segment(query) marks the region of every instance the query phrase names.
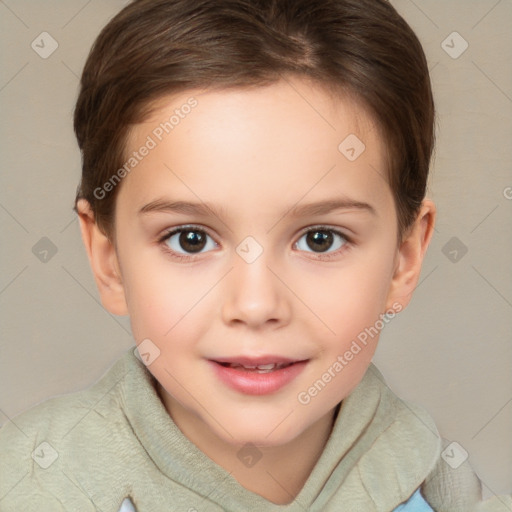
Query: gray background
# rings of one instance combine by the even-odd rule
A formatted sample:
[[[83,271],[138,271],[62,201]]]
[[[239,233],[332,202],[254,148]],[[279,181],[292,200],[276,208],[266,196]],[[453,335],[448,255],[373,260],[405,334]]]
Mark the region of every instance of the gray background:
[[[429,193],[439,208],[437,226],[412,304],[384,329],[375,361],[393,390],[402,397],[424,406],[433,416],[443,437],[459,442],[483,482],[485,496],[512,492],[512,214],[512,0],[396,0],[392,2],[417,33],[427,53],[438,111],[438,140]],[[85,388],[98,379],[124,351],[134,344],[127,319],[112,316],[101,307],[79,234],[78,224],[71,208],[80,173],[80,158],[72,130],[72,117],[79,76],[91,44],[105,23],[127,3],[119,0],[71,0],[65,1],[0,0],[2,67],[0,82],[0,104],[2,110],[0,208],[1,237],[0,316],[2,335],[0,343],[0,424],[47,398]],[[44,59],[30,45],[43,32],[49,32],[59,47]],[[52,48],[46,35],[41,53]],[[464,453],[456,446],[456,457]]]

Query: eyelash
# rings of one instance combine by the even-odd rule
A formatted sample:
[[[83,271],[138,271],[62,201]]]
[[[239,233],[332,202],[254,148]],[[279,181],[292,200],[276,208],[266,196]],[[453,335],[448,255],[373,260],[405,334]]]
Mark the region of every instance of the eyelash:
[[[339,236],[344,240],[343,246],[335,251],[326,253],[316,253],[312,250],[310,254],[316,254],[316,259],[326,261],[338,256],[350,248],[353,244],[352,239],[340,231],[331,227],[323,225],[316,225],[303,230],[300,234],[297,241],[294,243],[294,247],[302,237],[310,232],[322,231],[326,231]],[[182,261],[192,261],[195,259],[195,255],[186,255],[172,250],[166,243],[173,235],[186,231],[196,231],[205,234],[213,239],[213,238],[204,228],[194,225],[185,225],[166,231],[158,240],[158,244],[162,246],[164,251],[175,259]],[[310,252],[308,251],[300,251],[303,252]],[[199,255],[203,253],[198,253]]]

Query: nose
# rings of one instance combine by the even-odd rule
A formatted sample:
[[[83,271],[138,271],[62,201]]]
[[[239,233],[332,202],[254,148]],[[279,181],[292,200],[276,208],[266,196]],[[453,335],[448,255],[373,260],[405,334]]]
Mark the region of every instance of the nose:
[[[248,263],[236,255],[237,260],[233,269],[226,278],[222,307],[222,317],[224,322],[229,325],[244,325],[252,329],[271,328],[279,328],[289,323],[291,316],[291,306],[289,294],[287,289],[276,275],[277,273],[269,268],[264,253],[255,261]]]

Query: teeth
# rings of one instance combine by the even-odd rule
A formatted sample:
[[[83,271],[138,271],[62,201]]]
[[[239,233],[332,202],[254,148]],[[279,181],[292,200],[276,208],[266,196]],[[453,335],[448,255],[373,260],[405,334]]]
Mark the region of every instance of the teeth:
[[[274,363],[259,365],[243,365],[236,363],[231,363],[227,365],[232,368],[242,368],[248,370],[255,370],[259,373],[267,373],[272,371],[276,369],[280,369],[289,365],[287,364],[280,364]]]
[[[261,365],[257,366],[258,370],[269,370],[273,369],[278,365],[276,364],[268,364],[264,365]]]

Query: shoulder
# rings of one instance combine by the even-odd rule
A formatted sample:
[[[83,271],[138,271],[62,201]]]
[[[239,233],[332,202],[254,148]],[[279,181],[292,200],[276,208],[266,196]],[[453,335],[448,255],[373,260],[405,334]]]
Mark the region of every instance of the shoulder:
[[[94,411],[96,415],[103,416],[116,410],[105,406],[112,405],[120,399],[121,382],[129,369],[130,354],[126,351],[104,374],[96,383],[83,390],[50,398],[36,405],[6,422],[0,429],[0,446],[23,444],[30,443],[45,436],[66,437],[77,423],[84,419],[84,416]]]
[[[440,437],[437,428],[433,419],[427,411],[422,407],[418,405],[407,401],[401,398],[390,389],[383,376],[372,362],[369,367],[365,377],[366,385],[378,390],[379,400],[378,408],[376,412],[376,420],[379,419],[382,426],[389,424],[394,427],[392,430],[400,433],[401,439],[414,444],[426,444],[428,451],[437,455],[440,450]]]
[[[355,463],[350,475],[352,488],[358,486],[365,497],[371,497],[373,504],[378,503],[380,508],[391,510],[399,504],[405,502],[419,487],[434,467],[440,452],[440,438],[433,420],[422,408],[400,399],[387,385],[381,373],[371,364],[362,380],[350,395],[342,403],[340,411],[340,422],[335,425],[342,438],[346,438],[349,433],[353,433],[355,439],[350,451],[349,459],[354,457]]]
[[[406,488],[404,483],[421,487],[421,493],[436,512],[467,512],[472,510],[481,498],[481,484],[468,461],[450,465],[448,458],[453,448],[456,452],[457,445],[442,439],[432,418],[422,407],[401,399],[386,384],[381,374],[373,364],[369,367],[367,383],[379,389],[379,409],[374,421],[381,423],[382,433],[379,440],[382,446],[377,455],[384,458],[388,453],[387,463],[392,465],[402,488]],[[422,477],[420,481],[409,481],[412,473]]]
[[[58,485],[62,488],[66,479],[64,470],[67,459],[85,457],[83,450],[93,446],[100,447],[116,429],[116,425],[124,421],[121,405],[123,399],[120,384],[127,369],[127,352],[114,363],[114,364],[95,384],[85,390],[55,397],[42,402],[6,422],[0,429],[0,495],[2,510],[19,510],[18,506],[27,507],[30,500],[35,500],[33,504],[42,503],[56,511],[64,510],[62,502],[54,497],[52,486]],[[67,481],[68,492],[72,494],[72,482]],[[60,482],[56,484],[55,473],[59,472]],[[6,508],[11,504],[13,508]]]
[[[467,459],[460,463],[456,460],[458,445],[443,439],[442,444],[444,459],[441,455],[436,464],[423,484],[421,490],[428,502],[439,512],[467,512],[473,509],[481,499],[481,484]],[[454,463],[449,463],[452,458]]]

